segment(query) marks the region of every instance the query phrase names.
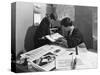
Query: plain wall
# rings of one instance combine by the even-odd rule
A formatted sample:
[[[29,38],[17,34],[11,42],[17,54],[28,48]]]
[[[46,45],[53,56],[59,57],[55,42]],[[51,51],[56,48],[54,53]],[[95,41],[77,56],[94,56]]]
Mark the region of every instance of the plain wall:
[[[98,12],[97,7],[93,7],[95,8],[92,8],[92,12],[93,20],[93,50],[94,48],[96,52],[97,50],[97,43],[98,39],[97,28],[98,27],[97,20],[98,22],[97,14],[97,10]]]
[[[74,22],[75,18],[75,10],[74,6],[70,5],[55,5],[56,9],[56,12],[58,16],[58,20],[60,20],[64,18],[65,17],[70,17],[72,21],[73,20]]]
[[[20,51],[24,50],[24,41],[26,32],[28,27],[32,25],[33,23],[33,3],[20,2],[16,2],[16,56]]]
[[[76,27],[78,27],[82,33],[85,41],[85,43],[88,49],[93,49],[93,36],[96,36],[97,38],[97,26],[95,22],[97,22],[96,20],[94,23],[94,17],[96,17],[96,14],[94,14],[98,11],[94,10],[94,7],[82,6],[75,6],[75,23]]]
[[[97,39],[97,35],[98,37],[97,32],[97,26],[98,28],[97,23],[97,7],[94,7],[90,10],[92,10],[93,22],[93,35],[95,38],[96,39]]]

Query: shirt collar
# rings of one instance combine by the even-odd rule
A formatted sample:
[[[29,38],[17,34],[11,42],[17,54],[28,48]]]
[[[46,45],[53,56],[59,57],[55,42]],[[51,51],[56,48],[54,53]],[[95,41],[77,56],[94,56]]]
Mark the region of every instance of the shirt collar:
[[[71,28],[70,34],[68,35],[72,35],[72,33],[75,27],[72,25]]]

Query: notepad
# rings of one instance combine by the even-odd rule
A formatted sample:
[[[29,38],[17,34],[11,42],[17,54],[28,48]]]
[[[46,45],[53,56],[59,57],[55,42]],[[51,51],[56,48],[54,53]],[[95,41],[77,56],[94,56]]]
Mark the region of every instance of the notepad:
[[[55,34],[47,35],[45,37],[52,42],[55,42],[57,39],[62,38],[64,37],[58,33],[53,33]]]

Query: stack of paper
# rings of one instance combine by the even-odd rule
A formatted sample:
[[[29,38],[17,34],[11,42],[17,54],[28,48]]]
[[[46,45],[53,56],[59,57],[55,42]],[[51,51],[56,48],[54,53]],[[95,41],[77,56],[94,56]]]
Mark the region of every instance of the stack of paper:
[[[65,53],[61,56],[56,57],[56,69],[72,69],[73,63],[74,65],[75,53],[74,52],[66,51],[66,53]]]

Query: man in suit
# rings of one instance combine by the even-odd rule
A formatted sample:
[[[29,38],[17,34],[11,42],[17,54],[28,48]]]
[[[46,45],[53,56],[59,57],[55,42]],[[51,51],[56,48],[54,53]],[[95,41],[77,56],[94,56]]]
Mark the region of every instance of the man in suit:
[[[56,20],[55,16],[52,12],[50,15],[48,15],[42,19],[41,23],[40,24],[36,31],[35,35],[34,36],[34,48],[37,48],[46,44],[49,44],[51,42],[48,40],[43,38],[44,36],[52,34],[50,32],[50,27],[54,20],[55,21]]]
[[[59,39],[57,40],[58,43],[60,41],[60,43],[62,43],[62,44],[66,44],[66,47],[71,48],[78,46],[80,44],[84,42],[83,37],[80,31],[79,31],[79,29],[74,27],[73,23],[72,22],[71,19],[69,17],[67,17],[61,20],[61,23],[60,24],[61,24],[61,28],[60,28],[59,33],[64,36],[64,39]],[[62,42],[61,42],[62,41]]]

